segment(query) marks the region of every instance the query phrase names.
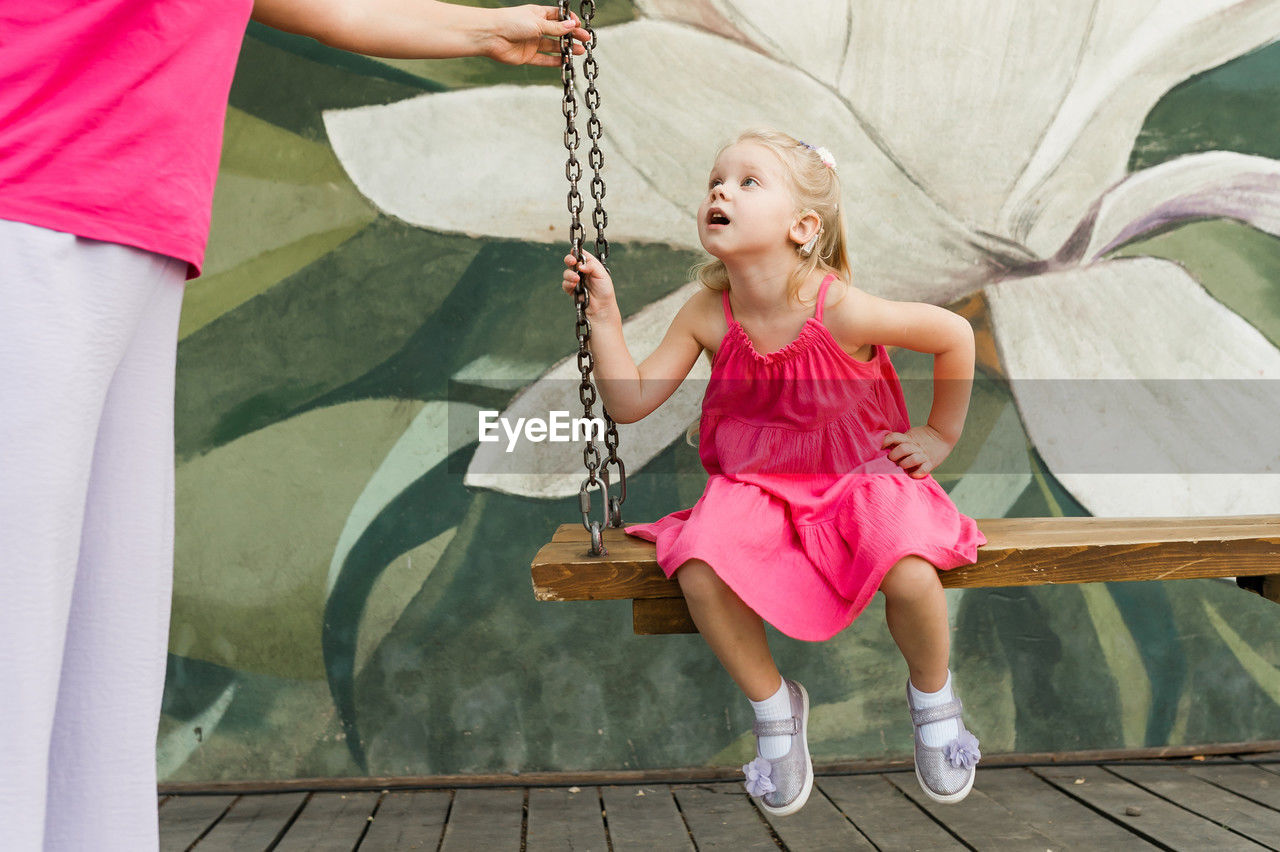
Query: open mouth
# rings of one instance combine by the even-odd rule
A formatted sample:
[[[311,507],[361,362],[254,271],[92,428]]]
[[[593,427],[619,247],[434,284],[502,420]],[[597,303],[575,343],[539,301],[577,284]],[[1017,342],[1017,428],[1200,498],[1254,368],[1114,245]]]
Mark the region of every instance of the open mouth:
[[[718,208],[711,208],[707,214],[707,223],[709,226],[726,225],[730,224],[730,219],[723,211]]]

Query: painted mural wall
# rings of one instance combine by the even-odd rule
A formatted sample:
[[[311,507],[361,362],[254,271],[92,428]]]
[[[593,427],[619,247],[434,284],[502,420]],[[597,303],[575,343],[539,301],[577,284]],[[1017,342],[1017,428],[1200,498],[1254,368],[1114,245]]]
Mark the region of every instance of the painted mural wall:
[[[532,399],[577,405],[572,304],[558,286],[568,225],[558,72],[473,61],[417,62],[359,58],[251,25],[231,96],[206,275],[188,287],[178,350],[176,584],[159,761],[162,780],[640,768],[740,763],[751,755],[750,709],[698,636],[634,637],[627,603],[536,604],[530,591],[528,561],[557,525],[578,520],[581,446],[479,444],[471,424],[481,410],[513,411]],[[971,517],[1197,515],[1280,512],[1280,455],[1274,443],[1280,348],[1280,2],[712,2],[601,0],[597,17],[611,263],[634,355],[646,355],[690,292],[688,268],[701,257],[692,217],[716,149],[746,125],[771,124],[833,151],[841,167],[857,285],[884,297],[945,304],[971,320],[979,338],[978,376],[963,441],[935,476]],[[984,754],[1280,739],[1280,608],[1223,580],[949,591],[956,680]],[[805,682],[815,702],[810,740],[816,761],[909,755],[912,743],[902,663],[877,600],[846,632],[821,645],[770,634],[782,671]],[[684,390],[646,420],[621,428],[629,479],[627,521],[649,520],[694,503],[706,479],[685,429],[697,419],[700,367]],[[929,412],[930,357],[893,351],[916,424]],[[1230,459],[1207,447],[1256,450]]]

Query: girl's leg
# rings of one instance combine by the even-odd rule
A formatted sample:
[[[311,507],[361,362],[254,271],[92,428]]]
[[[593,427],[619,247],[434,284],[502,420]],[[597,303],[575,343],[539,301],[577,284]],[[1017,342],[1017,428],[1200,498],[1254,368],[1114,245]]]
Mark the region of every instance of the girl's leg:
[[[779,816],[792,813],[804,805],[812,790],[813,772],[807,745],[807,727],[809,700],[803,687],[793,681],[783,682],[769,649],[762,619],[742,601],[705,561],[689,560],[675,572],[696,625],[728,673],[751,702],[757,720],[755,726],[757,758],[743,767],[750,795],[759,797],[764,809]],[[759,761],[769,768],[769,785],[761,783]]]
[[[933,565],[919,556],[910,555],[903,558],[886,574],[879,588],[886,598],[886,620],[890,632],[908,664],[911,683],[922,692],[936,692],[946,684],[948,673],[950,631],[945,593]]]
[[[179,313],[184,292],[185,264],[154,256],[137,283],[150,297],[111,382],[97,432],[50,751],[48,799],[45,835],[47,849],[149,850],[158,847],[155,747],[165,672],[172,579],[174,475],[174,377]]]
[[[731,677],[748,698],[754,701],[762,701],[774,695],[780,688],[782,680],[769,649],[762,619],[742,601],[704,560],[688,560],[676,571],[675,576],[680,584],[694,621],[706,641]]]
[[[963,727],[948,666],[949,650],[949,627],[945,594],[934,566],[920,556],[906,556],[890,569],[879,587],[886,597],[886,618],[891,634],[907,661],[910,672],[907,697],[915,733],[915,767],[917,779],[925,794],[936,801],[953,804],[966,797],[974,782],[976,764],[979,758],[978,741]]]

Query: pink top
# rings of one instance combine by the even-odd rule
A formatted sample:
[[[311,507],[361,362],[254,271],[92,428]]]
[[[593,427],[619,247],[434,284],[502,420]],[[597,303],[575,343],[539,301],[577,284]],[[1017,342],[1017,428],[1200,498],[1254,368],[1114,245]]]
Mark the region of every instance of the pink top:
[[[699,455],[709,474],[729,474],[799,502],[800,522],[810,522],[815,506],[806,499],[823,494],[852,472],[901,473],[901,469],[879,448],[885,433],[911,428],[901,384],[883,346],[876,345],[869,361],[854,359],[838,344],[822,322],[823,304],[832,276],[828,275],[820,287],[814,316],[807,320],[796,339],[779,350],[763,355],[757,351],[742,325],[733,318],[727,292],[721,294],[728,331],[712,364],[712,378],[704,396],[699,434]]]
[[[36,2],[6,2],[0,9],[0,217],[100,240],[123,243],[188,261],[190,278],[198,275],[206,245],[228,93],[253,0],[40,0]]]
[[[699,456],[710,478],[696,505],[651,523],[629,526],[626,532],[657,543],[658,562],[669,577],[690,558],[705,561],[749,606],[783,632],[800,639],[826,639],[848,625],[865,607],[889,569],[907,554],[917,554],[943,570],[976,561],[976,548],[986,540],[972,519],[960,513],[933,476],[911,479],[880,446],[887,431],[906,432],[910,423],[901,384],[884,347],[876,344],[870,361],[858,361],[842,349],[822,322],[823,306],[832,275],[819,288],[816,310],[794,341],[774,352],[761,355],[732,315],[727,291],[722,297],[728,330],[714,358],[700,419]]]

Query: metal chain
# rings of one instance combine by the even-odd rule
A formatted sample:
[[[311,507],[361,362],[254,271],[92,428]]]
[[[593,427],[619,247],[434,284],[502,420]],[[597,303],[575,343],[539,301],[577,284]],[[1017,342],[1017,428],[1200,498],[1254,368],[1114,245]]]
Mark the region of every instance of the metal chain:
[[[567,35],[561,38],[562,77],[563,89],[562,109],[566,122],[564,144],[568,154],[565,171],[570,186],[566,204],[571,217],[569,234],[572,254],[579,263],[583,260],[582,246],[585,233],[581,220],[584,203],[577,184],[583,174],[576,152],[581,140],[575,124],[577,106],[571,37]],[[590,519],[592,486],[600,488],[604,500],[605,526],[612,522],[612,507],[609,495],[609,477],[607,465],[602,468],[599,452],[588,428],[583,455],[587,475],[579,489],[580,509],[584,526],[591,534],[591,555],[597,556],[605,554],[601,522]],[[575,333],[578,343],[577,363],[581,377],[579,392],[586,422],[593,419],[592,408],[598,397],[591,379],[593,360],[589,347],[591,329],[586,314],[589,303],[589,294],[584,281],[580,281],[574,290],[576,313]],[[593,52],[595,36],[589,25],[595,3],[588,8],[584,2],[580,17],[592,36],[586,45],[587,59],[591,64],[593,90],[595,63]],[[596,183],[599,179],[597,163],[603,162],[594,136],[591,160],[596,176],[592,184],[593,196],[596,196]],[[560,20],[570,18],[569,0],[558,0]],[[597,228],[597,250],[603,237],[603,217],[593,217]],[[600,180],[597,207],[602,215],[603,182]],[[592,107],[592,120],[598,137],[598,124]],[[615,457],[615,448],[610,446],[611,457]],[[591,102],[598,104],[598,93]]]
[[[602,126],[597,113],[600,98],[596,83],[598,64],[594,56],[596,33],[592,25],[596,0],[581,0],[580,9],[584,27],[590,35],[583,63],[583,73],[586,84],[584,100],[589,112],[587,131],[592,144],[588,160],[592,170],[591,193],[595,204],[591,220],[596,230],[595,254],[606,267],[609,255],[609,246],[605,234],[608,218],[603,203],[606,190],[602,174],[604,159],[599,143],[602,133]],[[606,494],[607,505],[606,516],[608,525],[615,528],[622,527],[621,507],[627,497],[627,487],[625,466],[617,453],[619,438],[616,424],[606,409],[602,409],[606,425],[605,445],[609,452],[604,464],[607,484],[609,467],[613,466],[617,472],[617,480],[620,484],[620,495],[615,498]]]

